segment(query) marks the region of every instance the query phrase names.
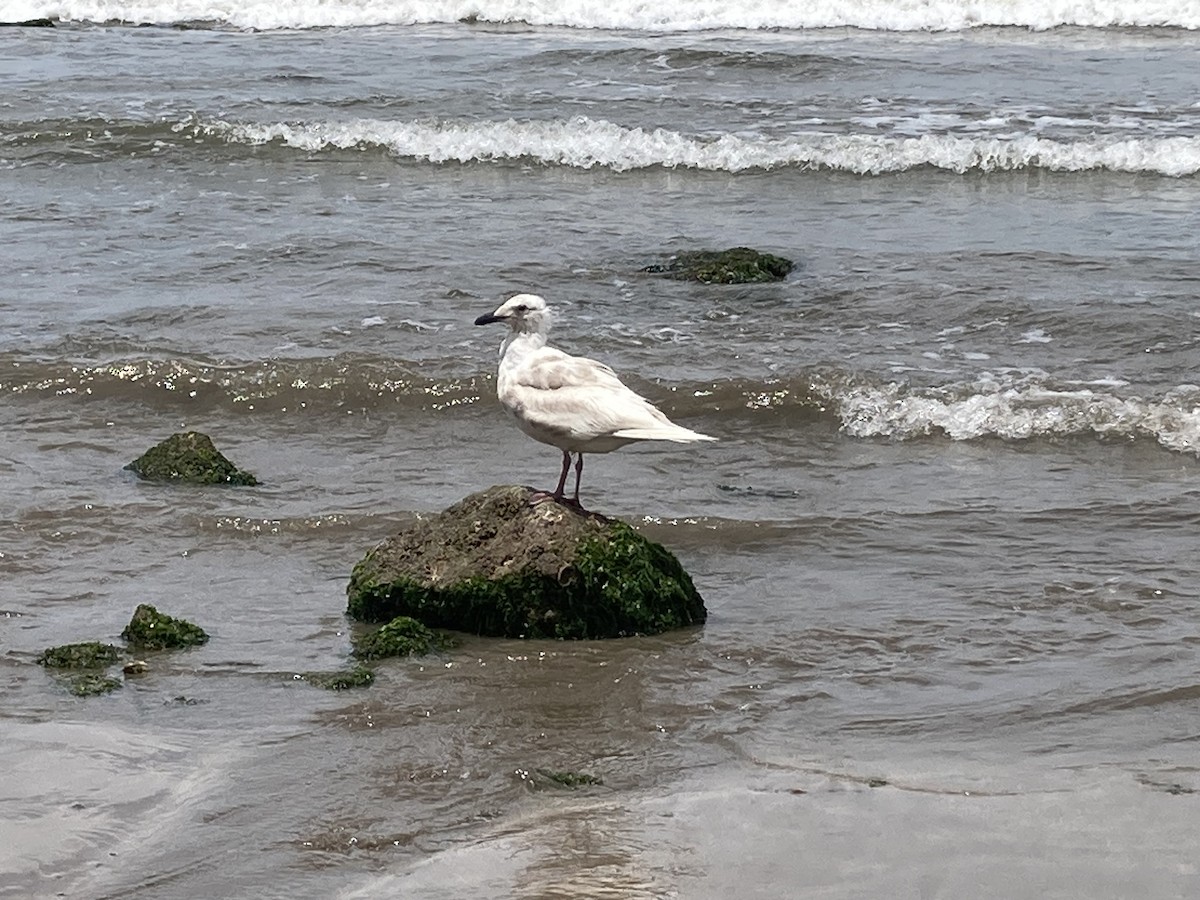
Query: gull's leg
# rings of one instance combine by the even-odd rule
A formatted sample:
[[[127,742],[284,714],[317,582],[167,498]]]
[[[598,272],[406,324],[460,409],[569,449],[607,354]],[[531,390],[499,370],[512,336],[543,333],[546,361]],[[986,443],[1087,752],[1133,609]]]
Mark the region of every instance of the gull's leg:
[[[571,462],[570,453],[564,450],[562,467],[558,483],[553,493],[542,491],[534,491],[529,500],[529,506],[535,506],[550,500],[571,504],[569,500],[564,500],[565,483]]]
[[[575,467],[575,483],[573,501],[573,505],[582,508],[579,498],[579,493],[581,477],[583,466],[583,454],[581,451],[578,455]]]
[[[561,500],[563,496],[567,476],[571,461],[571,457],[569,451],[563,450],[563,463],[559,481],[555,490],[552,496],[557,500]]]

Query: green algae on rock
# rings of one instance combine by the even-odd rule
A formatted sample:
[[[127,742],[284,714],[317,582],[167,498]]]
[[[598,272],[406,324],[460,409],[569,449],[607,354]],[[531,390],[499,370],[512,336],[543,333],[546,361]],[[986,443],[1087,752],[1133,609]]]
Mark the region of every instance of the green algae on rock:
[[[447,636],[439,634],[409,616],[398,616],[374,631],[354,641],[352,653],[356,658],[366,661],[391,657],[424,655],[436,650],[446,649],[454,643]]]
[[[81,697],[94,696],[111,692],[124,687],[121,680],[96,673],[84,673],[65,679],[65,683],[72,694]]]
[[[48,648],[38,657],[37,662],[48,668],[70,670],[92,670],[104,668],[119,661],[122,654],[120,649],[114,645],[97,642],[82,642]],[[75,674],[58,678],[59,683],[76,696],[84,697],[108,693],[123,686],[123,682],[95,671],[83,671]]]
[[[37,663],[49,668],[76,669],[102,668],[118,661],[122,652],[114,645],[95,642],[81,642],[48,648],[38,657]]]
[[[249,486],[259,484],[255,476],[238,468],[218,451],[209,437],[201,432],[183,432],[172,435],[124,467],[146,480],[207,485],[218,484]]]
[[[523,486],[496,486],[468,497],[443,512],[419,521],[375,547],[354,567],[348,587],[348,615],[361,621],[380,622],[407,615],[428,626],[491,636],[584,639],[650,634],[701,623],[707,618],[703,601],[677,559],[665,548],[644,538],[628,525],[551,500],[532,503],[538,492]]]
[[[666,263],[647,266],[641,271],[663,275],[671,279],[695,281],[707,284],[739,284],[781,281],[794,269],[794,262],[785,258],[744,247],[736,247],[720,251],[685,251],[672,256]]]
[[[371,670],[363,666],[359,666],[353,669],[331,672],[309,672],[302,675],[304,680],[315,686],[334,691],[339,691],[372,685],[375,676]]]
[[[574,788],[584,786],[596,786],[603,785],[603,780],[599,777],[580,772],[566,771],[555,771],[544,769],[536,769],[536,773],[543,778],[557,785],[569,788]]]
[[[136,609],[129,624],[122,632],[121,637],[127,641],[131,647],[143,650],[154,650],[178,648],[205,644],[210,638],[204,630],[195,624],[160,613],[154,606],[147,604],[140,604]]]

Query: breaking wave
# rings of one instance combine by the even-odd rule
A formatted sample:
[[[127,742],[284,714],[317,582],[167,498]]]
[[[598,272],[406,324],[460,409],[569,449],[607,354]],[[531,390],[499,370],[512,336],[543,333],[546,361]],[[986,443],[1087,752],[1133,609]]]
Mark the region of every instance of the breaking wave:
[[[1004,377],[932,388],[917,388],[905,383],[882,382],[863,375],[837,370],[814,370],[806,375],[763,382],[733,381],[675,389],[672,410],[688,417],[712,416],[739,419],[774,415],[790,419],[799,428],[807,420],[831,418],[848,436],[902,441],[929,438],[969,441],[989,438],[1013,441],[1082,437],[1128,440],[1149,439],[1170,450],[1200,456],[1200,385],[1180,385],[1156,398],[1121,394],[1124,382],[1098,382],[1087,385],[1054,385],[1040,376]]]
[[[796,133],[778,138],[744,133],[699,137],[664,128],[631,127],[584,116],[553,120],[477,122],[473,121],[353,119],[341,122],[250,123],[190,116],[185,119],[148,122],[85,119],[11,123],[2,144],[4,155],[18,159],[87,162],[103,157],[151,154],[194,145],[197,152],[211,152],[214,145],[227,148],[276,146],[311,154],[354,151],[381,152],[406,162],[441,164],[498,164],[537,165],[625,172],[657,168],[736,173],[789,169],[879,176],[926,168],[962,174],[980,174],[1035,171],[1065,173],[1100,171],[1186,177],[1200,173],[1200,137],[1145,134],[1135,137],[1087,132],[1076,138],[1051,138],[1033,135],[925,134],[910,137],[874,134]]]
[[[177,130],[252,145],[278,144],[311,153],[335,150],[379,148],[401,159],[438,163],[466,163],[520,161],[585,169],[601,167],[620,172],[655,167],[727,172],[789,168],[838,171],[862,175],[880,175],[927,167],[959,173],[1040,170],[1055,172],[1112,171],[1181,177],[1200,173],[1200,137],[1091,138],[1068,142],[1025,135],[1012,138],[931,134],[908,138],[855,134],[799,134],[782,138],[759,138],[728,134],[709,139],[665,129],[632,128],[582,116],[566,120],[473,122],[352,120],[344,123],[263,124],[191,121],[176,126]]]
[[[1102,388],[1056,389],[1032,382],[1018,385],[991,383],[958,390],[915,390],[896,384],[857,387],[838,398],[838,413],[844,432],[857,437],[884,437],[901,440],[940,434],[955,440],[969,440],[990,437],[1011,440],[1092,435],[1109,438],[1152,439],[1169,450],[1200,455],[1200,386],[1181,385],[1160,398],[1121,396]]]
[[[14,361],[3,367],[0,377],[0,393],[9,397],[72,398],[93,401],[136,402],[152,408],[219,408],[251,414],[336,412],[373,409],[390,404],[428,410],[440,410],[476,402],[488,381],[487,377],[430,378],[389,360],[344,355],[339,357],[303,360],[267,360],[236,365],[184,359],[130,358],[94,363]]]
[[[1151,439],[1169,450],[1200,455],[1200,385],[1180,385],[1158,397],[1125,394],[1123,382],[1099,382],[1086,385],[1057,385],[1040,376],[998,377],[934,388],[882,381],[846,371],[821,368],[778,379],[736,379],[668,385],[634,384],[672,415],[705,420],[705,430],[734,430],[767,416],[781,417],[795,427],[824,419],[851,437],[907,440],[938,436],[958,441],[994,438],[1009,440],[1095,436],[1118,439]],[[399,407],[425,413],[451,413],[492,396],[495,382],[491,373],[464,373],[432,377],[391,358],[343,354],[327,358],[266,360],[232,364],[190,359],[132,357],[97,363],[40,361],[21,357],[0,356],[0,393],[14,400],[138,403],[147,407],[174,410],[218,409],[249,416],[340,414]]]
[[[612,0],[604,4],[583,0],[309,0],[281,3],[272,0],[4,0],[0,5],[0,21],[18,21],[45,17],[71,21],[122,22],[164,25],[209,22],[237,28],[266,30],[441,23],[526,23],[530,25],[664,32],[722,29],[809,29],[842,27],[894,31],[956,31],[989,26],[1012,26],[1041,31],[1061,26],[1200,28],[1200,8],[1191,0],[984,0],[968,3],[957,0],[819,0],[799,4],[790,0],[744,0],[738,3],[692,0],[668,4],[647,3],[642,0]]]

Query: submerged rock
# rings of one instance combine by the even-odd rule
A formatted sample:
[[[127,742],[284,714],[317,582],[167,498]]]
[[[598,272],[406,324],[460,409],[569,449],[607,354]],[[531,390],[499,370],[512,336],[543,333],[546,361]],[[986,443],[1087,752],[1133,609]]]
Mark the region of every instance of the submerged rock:
[[[603,785],[603,781],[600,777],[581,772],[567,771],[556,771],[544,769],[536,769],[535,773],[542,778],[556,785],[573,789],[582,786],[596,786]]]
[[[99,695],[109,693],[124,686],[121,680],[96,673],[85,673],[74,676],[67,680],[67,687],[72,694],[82,697]]]
[[[365,661],[391,657],[424,655],[436,650],[446,649],[453,644],[448,637],[439,634],[409,616],[398,616],[383,626],[355,641],[352,652],[356,658]]]
[[[160,613],[156,608],[148,604],[140,604],[136,609],[130,622],[122,632],[121,637],[127,641],[130,646],[142,650],[153,650],[177,648],[205,644],[210,638],[204,630],[195,624]]]
[[[582,639],[657,633],[704,622],[707,610],[691,579],[671,553],[625,524],[548,499],[531,505],[538,493],[525,486],[497,486],[470,496],[441,513],[418,522],[375,547],[354,567],[348,587],[348,616],[373,623],[408,615],[427,626],[492,636]]]
[[[771,282],[783,280],[794,268],[794,262],[785,258],[744,247],[736,247],[720,251],[686,251],[673,256],[665,263],[645,267],[641,271],[662,275],[677,280],[687,280],[710,284],[737,284]]]
[[[200,484],[225,484],[249,486],[259,484],[255,476],[238,468],[218,451],[209,437],[201,432],[183,432],[172,435],[124,467],[146,480]]]
[[[132,649],[153,650],[182,647],[205,643],[209,637],[201,628],[189,622],[161,614],[152,606],[144,604],[138,606],[130,622],[121,635]],[[37,659],[38,663],[48,668],[74,670],[97,670],[116,664],[126,655],[118,646],[93,641],[63,645],[46,649]],[[84,697],[108,693],[123,687],[123,681],[96,671],[85,671],[78,674],[58,677],[58,681],[74,695]],[[122,670],[126,676],[136,676],[149,671],[146,661],[126,658]]]
[[[339,691],[372,685],[375,676],[371,670],[363,666],[359,666],[353,669],[330,672],[306,672],[302,677],[311,684],[328,690]]]
[[[93,641],[69,644],[48,648],[38,657],[37,662],[48,668],[79,669],[102,668],[117,662],[122,652],[116,646]]]
[[[90,670],[103,669],[119,661],[122,651],[114,645],[97,642],[82,642],[47,648],[36,661],[47,668],[71,670]],[[122,681],[95,671],[83,671],[76,674],[59,676],[56,680],[71,693],[80,697],[92,696],[111,692],[124,686]]]

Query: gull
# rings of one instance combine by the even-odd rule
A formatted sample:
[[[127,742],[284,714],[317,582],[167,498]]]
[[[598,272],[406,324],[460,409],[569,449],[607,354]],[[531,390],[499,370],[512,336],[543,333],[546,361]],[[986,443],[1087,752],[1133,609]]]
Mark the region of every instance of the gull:
[[[491,313],[476,318],[475,325],[503,322],[511,329],[501,345],[497,385],[498,398],[526,435],[560,449],[564,455],[558,485],[549,498],[581,508],[579,493],[584,453],[607,453],[635,441],[662,440],[683,443],[717,440],[673,423],[649,401],[625,386],[611,367],[595,360],[571,355],[546,345],[551,316],[546,301],[540,296],[524,293],[512,296]],[[565,501],[563,495],[572,454],[576,454],[574,497]]]

